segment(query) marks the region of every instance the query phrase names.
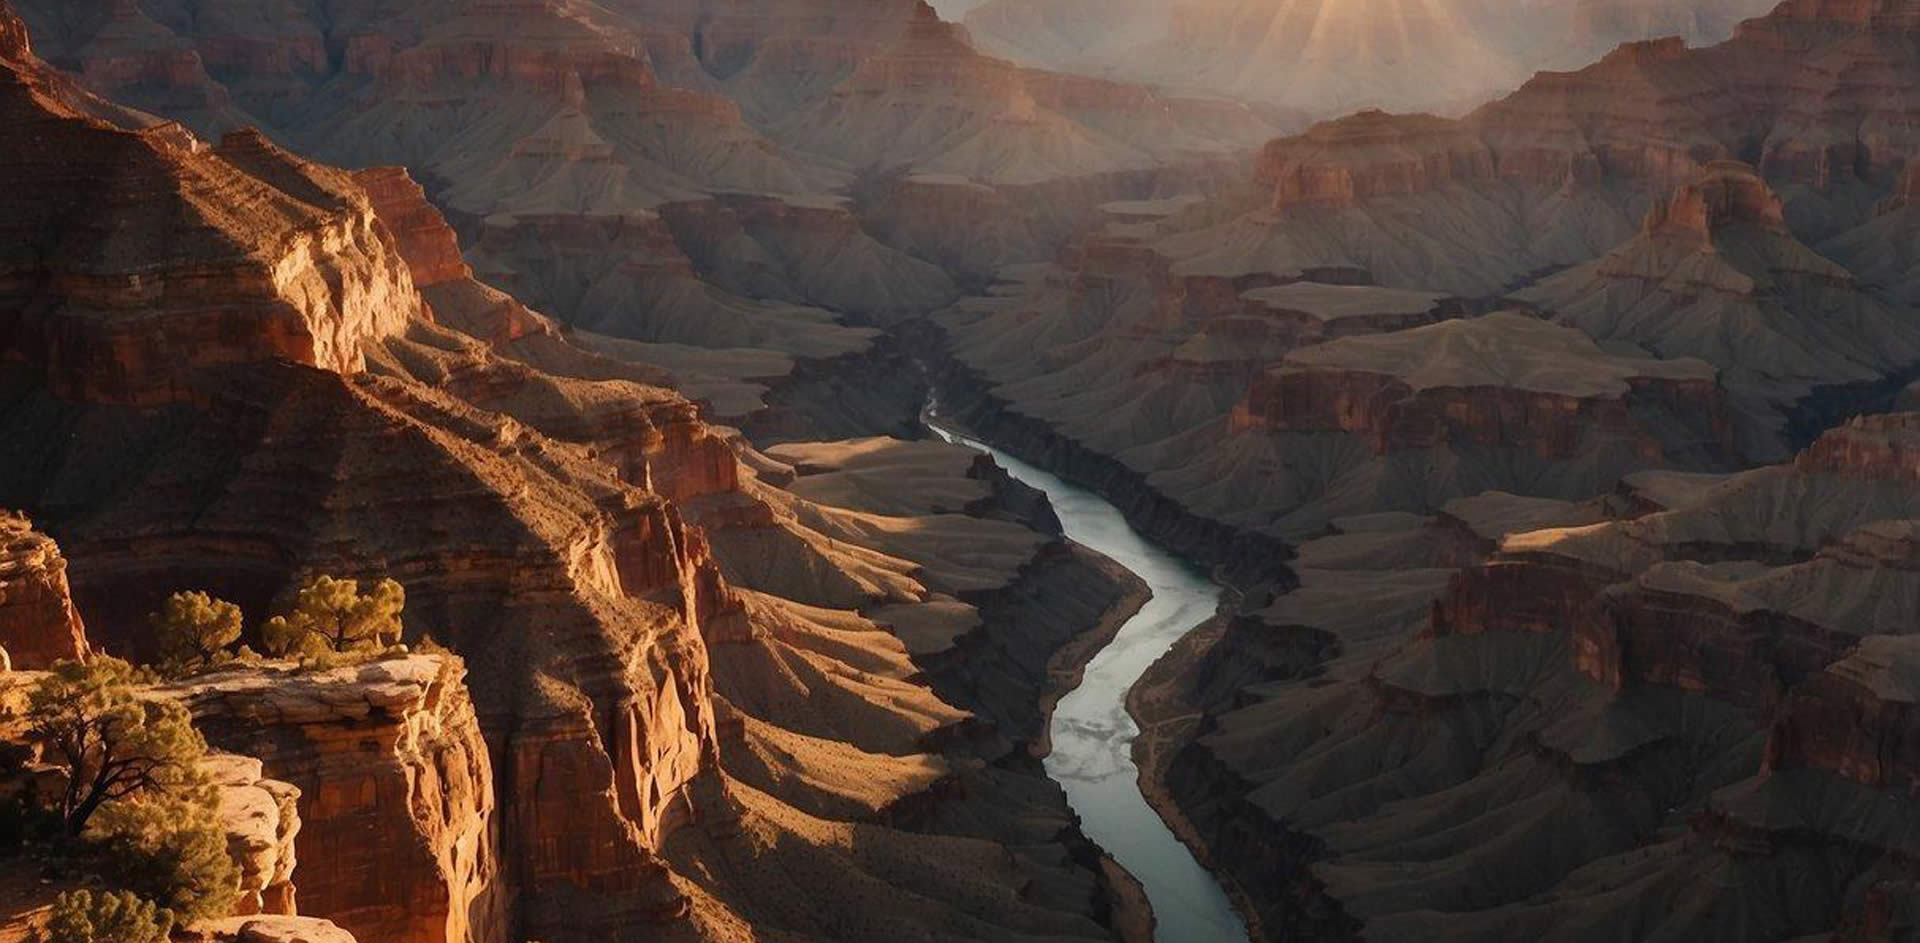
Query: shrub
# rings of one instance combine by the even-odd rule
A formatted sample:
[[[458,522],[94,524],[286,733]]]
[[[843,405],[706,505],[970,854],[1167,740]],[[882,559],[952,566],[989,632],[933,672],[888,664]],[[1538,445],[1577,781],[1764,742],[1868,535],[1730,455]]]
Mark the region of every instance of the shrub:
[[[243,619],[240,607],[202,592],[180,592],[168,598],[160,610],[149,617],[158,638],[163,667],[170,674],[177,675],[212,666],[231,657],[229,650],[240,639]]]
[[[170,701],[142,700],[132,690],[139,676],[131,664],[99,655],[84,662],[60,661],[29,693],[28,719],[33,737],[45,745],[47,758],[65,768],[67,783],[56,805],[68,837],[81,835],[93,814],[105,805],[146,793],[187,786],[195,780],[195,764],[207,752],[204,740],[193,727],[185,707]]]
[[[302,586],[284,612],[271,618],[262,628],[263,640],[269,653],[281,657],[309,657],[378,650],[397,643],[401,635],[401,616],[406,598],[402,586],[390,579],[380,580],[369,593],[362,594],[356,581],[320,576]]]
[[[240,880],[239,869],[229,853],[226,833],[214,814],[218,803],[210,788],[201,787],[114,805],[98,815],[87,836],[100,854],[102,875],[111,883],[159,903],[187,922],[223,915],[231,909]]]
[[[60,662],[30,691],[28,717],[48,759],[66,769],[65,786],[51,804],[64,838],[55,848],[80,870],[96,873],[116,891],[66,899],[58,914],[60,939],[104,943],[148,940],[154,925],[163,939],[176,918],[190,921],[222,914],[230,909],[239,884],[239,869],[229,853],[227,835],[217,816],[218,797],[199,768],[207,746],[183,706],[171,700],[138,698],[134,685],[145,680],[129,663],[100,655],[85,662]]]
[[[48,923],[40,938],[45,943],[159,943],[167,939],[176,921],[170,911],[128,892],[75,890],[61,894],[56,900]]]

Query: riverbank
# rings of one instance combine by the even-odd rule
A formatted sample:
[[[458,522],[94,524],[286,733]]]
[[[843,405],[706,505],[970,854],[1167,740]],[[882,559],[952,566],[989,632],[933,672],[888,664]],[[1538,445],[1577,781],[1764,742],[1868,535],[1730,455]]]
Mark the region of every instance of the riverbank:
[[[1065,790],[1085,833],[1141,882],[1155,914],[1158,943],[1220,943],[1246,939],[1244,924],[1226,894],[1141,793],[1131,747],[1137,729],[1125,706],[1126,693],[1145,670],[1217,609],[1220,590],[1199,568],[1166,552],[1133,529],[1119,508],[1051,473],[936,425],[934,431],[992,455],[1012,476],[1046,493],[1069,538],[1132,571],[1154,594],[1077,673],[1082,681],[1055,704],[1046,769]]]
[[[1126,707],[1140,729],[1132,747],[1141,794],[1175,835],[1216,879],[1244,921],[1251,941],[1267,940],[1254,899],[1230,870],[1212,859],[1211,849],[1194,821],[1185,812],[1166,785],[1168,773],[1180,750],[1198,736],[1204,715],[1187,705],[1178,688],[1180,674],[1186,666],[1196,663],[1226,635],[1227,619],[1218,615],[1197,627],[1155,662],[1127,692]]]
[[[1292,547],[1275,537],[1249,532],[1194,513],[1152,485],[1144,474],[1105,454],[1099,453],[1064,435],[1044,421],[1022,413],[994,393],[990,385],[978,372],[948,353],[945,331],[929,321],[901,327],[904,345],[914,353],[941,406],[942,419],[1000,451],[1103,498],[1120,512],[1130,526],[1166,550],[1210,568],[1216,581],[1240,591],[1263,586],[1283,590],[1297,584],[1287,564],[1293,556]]]
[[[1052,722],[1060,700],[1082,685],[1090,664],[1117,636],[1127,623],[1137,616],[1152,598],[1153,593],[1146,583],[1130,570],[1093,550],[1076,545],[1076,549],[1085,554],[1101,568],[1105,576],[1126,586],[1125,594],[1106,611],[1094,626],[1058,649],[1047,665],[1048,685],[1043,689],[1039,702],[1045,734],[1031,746],[1033,757],[1044,760],[1052,751]]]

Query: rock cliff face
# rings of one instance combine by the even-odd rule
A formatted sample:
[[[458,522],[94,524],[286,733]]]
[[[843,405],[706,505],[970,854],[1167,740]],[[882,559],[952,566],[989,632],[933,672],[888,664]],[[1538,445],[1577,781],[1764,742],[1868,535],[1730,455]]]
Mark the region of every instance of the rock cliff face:
[[[229,833],[229,852],[241,870],[240,893],[233,909],[236,916],[268,915],[297,916],[297,904],[294,874],[299,859],[295,840],[303,825],[298,805],[302,790],[284,781],[267,778],[262,761],[255,757],[213,753],[202,765],[218,795],[218,814]]]
[[[1474,131],[1456,122],[1424,115],[1396,116],[1375,110],[1318,125],[1299,137],[1277,139],[1266,146],[1255,168],[1255,183],[1272,189],[1276,210],[1298,205],[1352,207],[1368,199],[1423,193],[1452,184],[1491,179],[1496,174],[1492,152]]]
[[[1711,244],[1725,229],[1736,226],[1746,226],[1773,234],[1785,234],[1787,230],[1782,202],[1753,168],[1731,161],[1711,164],[1697,177],[1680,186],[1671,198],[1654,204],[1642,227],[1647,234]]]
[[[1811,679],[1787,701],[1771,733],[1767,757],[1769,770],[1812,769],[1826,771],[1862,785],[1896,794],[1911,794],[1920,779],[1920,723],[1916,720],[1913,671],[1920,665],[1913,639],[1880,636],[1867,639],[1856,650]]]
[[[339,370],[359,370],[367,346],[399,331],[420,304],[384,229],[375,225],[370,205],[343,174],[304,163],[252,133],[237,133],[209,149],[174,126],[124,128],[66,103],[58,81],[39,69],[9,70],[0,93],[0,119],[23,131],[22,145],[6,154],[8,176],[41,184],[12,190],[4,197],[13,250],[0,266],[0,309],[14,354],[46,372],[48,385],[60,396],[96,402],[155,405],[192,398],[193,375],[209,366],[274,358]]]
[[[1722,450],[1732,448],[1714,372],[1704,362],[1617,358],[1605,354],[1583,334],[1520,315],[1502,314],[1368,337],[1341,340],[1295,352],[1254,384],[1233,418],[1235,427],[1304,432],[1337,430],[1366,438],[1378,455],[1465,441],[1491,448],[1517,448],[1547,459],[1568,459],[1580,451],[1582,439],[1596,431],[1619,436],[1647,461],[1659,461],[1665,452],[1657,432],[1640,425],[1635,415],[1643,402],[1673,414],[1697,409],[1711,438]]]
[[[259,757],[224,752],[214,749],[199,760],[197,771],[212,794],[214,823],[225,832],[227,851],[237,868],[238,881],[228,913],[183,930],[192,939],[319,939],[350,943],[355,938],[326,920],[300,915],[296,874],[299,862],[298,838],[303,828],[301,788],[269,775]],[[0,919],[0,938],[23,941],[40,938],[56,895],[74,886],[72,877],[46,879],[46,862],[27,855],[10,856],[2,879],[8,883],[9,907]],[[23,708],[40,672],[7,668],[0,673],[0,741],[23,756],[33,755]],[[52,767],[35,762],[10,766],[0,777],[0,787],[15,798],[25,789],[44,790],[45,782],[22,782],[62,774]],[[177,689],[140,688],[137,697],[179,698]],[[249,936],[243,929],[256,923],[261,931],[295,935]]]
[[[84,625],[72,602],[66,572],[67,562],[52,539],[34,530],[24,516],[0,511],[0,649],[5,651],[10,668],[49,668],[55,661],[80,657],[88,651]]]
[[[930,241],[965,246],[971,273],[1044,254],[1104,202],[1219,181],[1221,169],[1278,129],[1242,106],[1163,100],[1139,87],[1025,70],[980,55],[923,3],[850,4],[825,0],[797,10],[729,0],[665,4],[483,3],[405,12],[358,0],[322,17],[286,4],[270,18],[225,10],[193,18],[153,2],[56,4],[20,3],[50,59],[103,91],[209,134],[256,123],[308,154],[352,166],[407,165],[453,218],[484,280],[571,324],[636,343],[608,345],[617,357],[671,372],[730,423],[816,436],[900,431],[897,415],[918,407],[919,387],[885,390],[886,402],[804,428],[790,403],[811,401],[823,376],[858,385],[895,367],[868,334],[836,322],[891,323],[951,303],[957,292],[948,274],[916,257]],[[872,226],[848,199],[857,168],[865,178],[955,177],[994,193],[993,200],[937,203],[938,219],[896,215]],[[1005,248],[987,261],[977,247],[992,241]]]
[[[261,671],[231,672],[197,679],[173,691],[194,711],[196,725],[219,747],[257,758],[261,767],[298,787],[301,803],[298,836],[300,907],[309,913],[324,914],[360,939],[441,941],[505,939],[509,933],[491,761],[464,684],[462,666],[445,656],[417,656],[360,667],[301,675]]]
[[[1508,99],[1485,108],[1473,117],[1503,157],[1503,174],[1563,179],[1575,160],[1597,159],[1602,170],[1652,178],[1658,186],[1679,183],[1710,159],[1733,158],[1753,162],[1769,179],[1806,184],[1823,190],[1855,180],[1884,186],[1886,174],[1902,166],[1913,149],[1897,129],[1897,115],[1909,109],[1914,87],[1896,52],[1912,29],[1911,11],[1897,3],[1858,5],[1785,2],[1768,15],[1743,23],[1729,42],[1693,51],[1675,39],[1628,46],[1581,72],[1543,75]],[[1655,144],[1645,130],[1660,127],[1666,142]]]

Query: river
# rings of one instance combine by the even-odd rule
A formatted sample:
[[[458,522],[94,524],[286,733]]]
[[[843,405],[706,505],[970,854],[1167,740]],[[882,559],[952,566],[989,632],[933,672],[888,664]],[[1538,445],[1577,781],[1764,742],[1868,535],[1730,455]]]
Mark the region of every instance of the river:
[[[1064,789],[1086,832],[1142,883],[1156,916],[1156,943],[1246,943],[1245,925],[1214,878],[1166,826],[1141,793],[1130,748],[1139,730],[1124,706],[1129,689],[1169,648],[1215,612],[1220,590],[1198,568],[1152,544],[1132,529],[1118,509],[1095,494],[979,442],[935,426],[935,431],[947,439],[988,453],[1015,478],[1047,494],[1069,538],[1112,559],[1131,570],[1152,589],[1152,598],[1090,663],[1080,686],[1060,701],[1052,718],[1052,751],[1044,763],[1049,773]]]

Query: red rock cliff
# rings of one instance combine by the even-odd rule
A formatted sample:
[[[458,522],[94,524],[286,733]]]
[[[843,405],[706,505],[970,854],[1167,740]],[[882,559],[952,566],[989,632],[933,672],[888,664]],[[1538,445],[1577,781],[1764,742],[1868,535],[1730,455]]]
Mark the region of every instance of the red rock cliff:
[[[174,688],[193,711],[197,725],[220,747],[258,757],[268,774],[299,786],[298,883],[301,911],[329,918],[362,939],[434,943],[506,939],[505,904],[491,762],[457,662],[443,656],[416,656],[309,674],[253,670],[217,673]]]
[[[1767,752],[1769,770],[1802,768],[1823,769],[1870,787],[1889,790],[1910,797],[1920,793],[1920,659],[1920,640],[1882,636],[1866,639],[1856,650],[1795,692],[1784,705],[1773,728]]]
[[[66,573],[67,562],[53,540],[32,529],[27,518],[0,510],[0,644],[14,668],[47,668],[57,660],[81,657],[89,650],[83,623],[71,600]]]
[[[1378,111],[1370,111],[1318,125],[1301,136],[1273,141],[1263,151],[1255,167],[1255,182],[1272,190],[1274,206],[1281,209],[1298,205],[1351,206],[1368,199],[1426,192],[1450,183],[1493,178],[1495,162],[1491,151],[1471,129],[1453,121],[1428,115],[1392,115]]]
[[[0,332],[10,339],[4,356],[42,368],[55,392],[67,398],[141,406],[192,399],[193,377],[205,367],[278,358],[346,372],[361,368],[366,344],[397,332],[422,310],[420,299],[385,229],[378,224],[368,201],[343,173],[300,162],[253,132],[233,135],[211,149],[171,125],[129,129],[76,106],[59,79],[31,62],[0,73],[0,122],[19,131],[18,144],[0,157],[0,177],[35,183],[0,191],[0,236],[16,250],[0,255]]]
[[[1301,431],[1337,430],[1362,436],[1378,454],[1464,442],[1524,450],[1544,459],[1569,459],[1598,433],[1625,441],[1645,459],[1656,463],[1663,454],[1661,435],[1636,418],[1634,402],[1661,402],[1676,410],[1705,411],[1708,434],[1724,446],[1731,439],[1713,370],[1698,361],[1668,362],[1610,357],[1577,332],[1515,313],[1448,322],[1391,334],[1349,338],[1296,352],[1255,382],[1235,414],[1235,425]]]

